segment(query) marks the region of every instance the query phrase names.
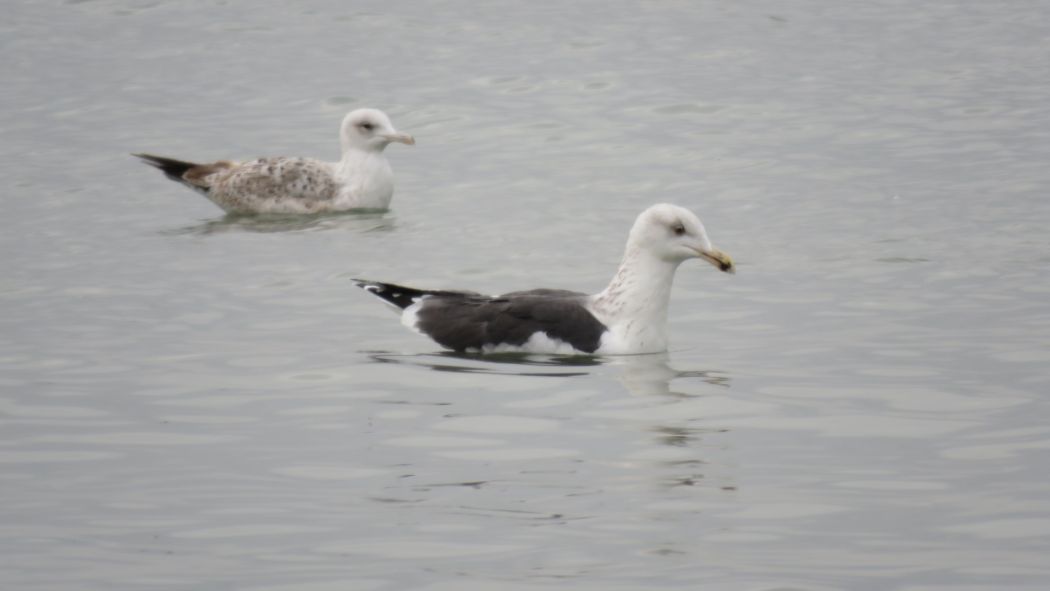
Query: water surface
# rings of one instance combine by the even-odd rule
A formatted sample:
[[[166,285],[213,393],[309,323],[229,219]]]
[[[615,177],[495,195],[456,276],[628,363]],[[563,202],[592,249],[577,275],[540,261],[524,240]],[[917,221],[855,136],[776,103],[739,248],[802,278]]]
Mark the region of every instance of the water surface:
[[[1050,9],[1036,3],[762,2],[389,3],[320,1],[262,8],[254,2],[14,2],[0,27],[4,261],[0,282],[0,577],[11,589],[488,590],[1045,589],[1050,548],[1050,247],[1048,56]],[[351,276],[495,292],[542,286],[598,291],[612,275],[634,215],[658,200],[679,203],[700,213],[715,243],[740,262],[734,277],[697,262],[681,267],[672,300],[670,353],[620,358],[473,357],[443,353],[350,283]],[[388,150],[399,181],[391,212],[292,219],[233,218],[127,156],[140,150],[199,160],[285,154],[336,158],[338,123],[347,109],[380,106],[419,143]]]

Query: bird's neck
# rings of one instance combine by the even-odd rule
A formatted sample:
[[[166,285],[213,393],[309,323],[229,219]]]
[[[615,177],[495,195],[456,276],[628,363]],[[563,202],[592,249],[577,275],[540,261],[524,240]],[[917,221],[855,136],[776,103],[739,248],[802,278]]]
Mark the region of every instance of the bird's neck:
[[[348,207],[384,209],[388,206],[393,194],[394,187],[392,170],[387,160],[380,151],[355,149],[343,151],[341,160],[334,165],[335,178],[341,185],[338,200]]]
[[[391,184],[392,171],[388,161],[381,151],[352,148],[343,151],[340,161],[335,165],[336,175],[343,181],[357,184],[362,183],[366,184],[375,183],[383,186]],[[369,190],[369,188],[362,186],[357,190]]]
[[[373,161],[385,161],[383,150],[370,149],[352,145],[343,147],[339,164],[343,166],[352,166]]]
[[[593,298],[593,306],[612,324],[626,323],[639,330],[646,330],[665,336],[668,307],[674,275],[679,263],[663,260],[644,250],[629,246],[615,275],[607,287]]]

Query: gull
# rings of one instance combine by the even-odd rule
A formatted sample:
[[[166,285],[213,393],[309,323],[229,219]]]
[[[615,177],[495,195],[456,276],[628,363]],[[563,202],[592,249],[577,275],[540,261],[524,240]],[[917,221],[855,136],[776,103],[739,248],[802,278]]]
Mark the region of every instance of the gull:
[[[230,214],[303,214],[364,209],[386,209],[391,201],[394,186],[392,170],[382,151],[391,143],[398,142],[410,145],[415,143],[413,136],[397,132],[386,114],[378,109],[356,109],[345,116],[340,129],[342,155],[338,163],[298,157],[267,157],[238,163],[225,160],[201,164],[141,153],[132,155],[159,169],[170,179],[196,190]]]
[[[699,218],[687,209],[672,204],[657,204],[648,208],[638,216],[629,234],[622,262],[606,289],[593,295],[567,290],[542,288],[490,296],[468,291],[421,289],[355,278],[356,284],[394,307],[401,315],[401,323],[453,351],[488,353],[510,352],[606,355],[666,352],[668,344],[667,313],[673,279],[678,266],[686,260],[699,258],[728,273],[736,272],[734,262],[729,255],[713,247]]]

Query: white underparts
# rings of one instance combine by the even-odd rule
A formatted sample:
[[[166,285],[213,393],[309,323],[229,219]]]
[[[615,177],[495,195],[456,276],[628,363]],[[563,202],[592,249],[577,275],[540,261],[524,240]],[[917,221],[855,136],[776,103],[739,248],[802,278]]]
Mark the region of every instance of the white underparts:
[[[539,354],[580,354],[585,352],[577,350],[569,343],[556,339],[551,338],[543,332],[536,332],[522,345],[501,344],[493,345],[487,345],[479,352],[486,353],[496,353],[515,352]],[[475,348],[472,352],[478,352]]]

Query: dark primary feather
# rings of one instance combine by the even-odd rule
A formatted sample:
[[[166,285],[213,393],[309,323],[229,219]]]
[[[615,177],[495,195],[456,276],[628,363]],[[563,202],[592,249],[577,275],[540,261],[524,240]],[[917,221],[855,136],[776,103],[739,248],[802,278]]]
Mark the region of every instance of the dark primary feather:
[[[196,163],[193,163],[170,158],[141,153],[132,154],[148,164],[160,170],[170,179],[179,182],[185,183],[183,176],[187,170],[200,166]]]
[[[598,349],[602,334],[608,329],[583,306],[584,294],[567,290],[541,289],[513,292],[495,297],[469,292],[423,290],[390,284],[355,280],[358,285],[399,308],[405,308],[426,295],[425,303],[417,310],[417,328],[443,346],[456,351],[476,349],[503,344],[515,346],[524,345],[536,332],[542,332],[550,338],[568,343],[579,351],[591,353]]]
[[[424,296],[433,295],[454,297],[458,296],[462,297],[471,296],[482,298],[486,297],[473,292],[461,291],[424,290],[388,283],[371,281],[360,279],[351,279],[356,285],[389,303],[403,309],[415,303],[416,299]]]

